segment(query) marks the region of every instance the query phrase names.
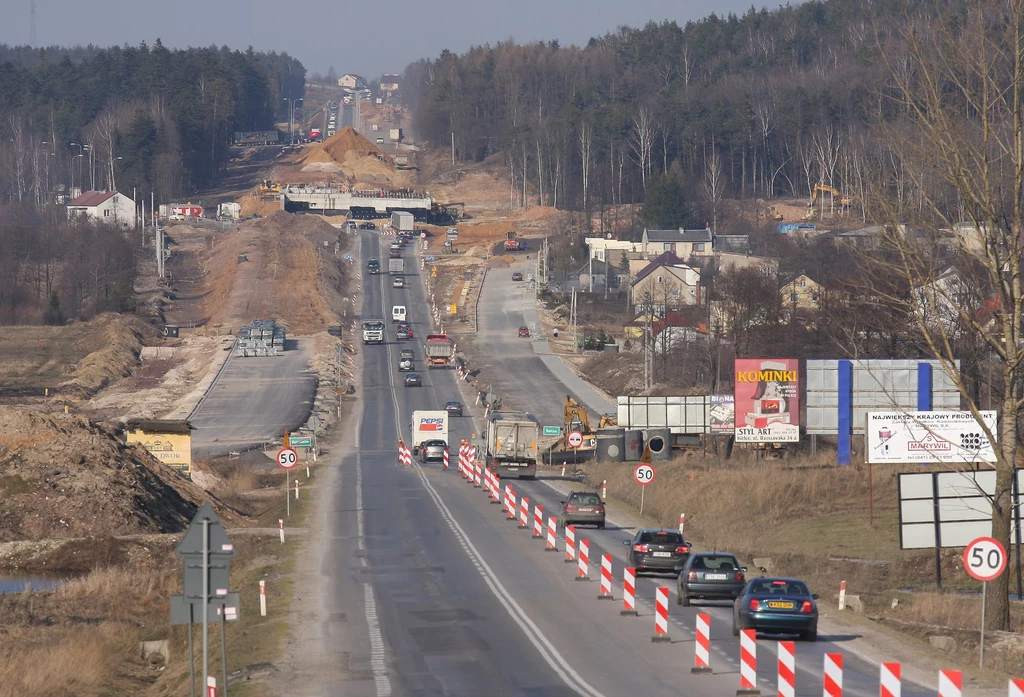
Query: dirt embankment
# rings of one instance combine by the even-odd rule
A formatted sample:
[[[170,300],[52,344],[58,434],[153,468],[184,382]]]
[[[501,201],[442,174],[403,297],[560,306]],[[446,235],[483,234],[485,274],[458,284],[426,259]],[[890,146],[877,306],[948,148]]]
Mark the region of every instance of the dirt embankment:
[[[0,407],[0,542],[53,538],[97,537],[147,533],[164,533],[184,531],[201,502],[210,498],[203,490],[158,462],[141,446],[124,444],[109,430],[75,414],[48,414],[11,407]],[[228,522],[239,519],[231,511],[223,510]]]

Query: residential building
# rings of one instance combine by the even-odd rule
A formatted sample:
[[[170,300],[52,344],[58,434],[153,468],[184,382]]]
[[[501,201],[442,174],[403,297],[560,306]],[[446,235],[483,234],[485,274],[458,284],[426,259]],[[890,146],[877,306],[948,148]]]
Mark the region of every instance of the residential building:
[[[717,263],[717,268],[722,271],[731,269],[762,268],[768,273],[774,274],[778,268],[779,260],[771,257],[765,257],[746,254],[739,254],[727,252],[720,252],[716,251],[715,256]]]
[[[400,76],[396,74],[383,74],[379,86],[379,91],[385,99],[390,98],[391,96],[399,91],[400,81]]]
[[[578,277],[579,289],[585,291],[603,292],[607,289],[618,289],[626,274],[603,261],[592,259],[580,266],[572,276]]]
[[[67,205],[69,220],[86,220],[120,227],[126,229],[135,229],[137,225],[137,211],[136,204],[133,200],[122,193],[115,191],[108,192],[88,191],[73,199]]]
[[[703,257],[711,257],[713,253],[713,238],[710,228],[699,230],[687,230],[681,228],[677,230],[649,230],[645,228],[641,241],[642,250],[645,256],[656,256],[666,252],[671,252],[681,259],[688,260]]]
[[[346,74],[337,80],[340,87],[356,90],[365,87],[365,81],[361,76],[354,74]]]
[[[634,306],[639,305],[653,310],[657,314],[663,314],[669,311],[684,306],[701,304],[700,272],[681,262],[673,252],[664,252],[633,277],[630,286],[630,300]]]
[[[818,310],[823,287],[817,282],[806,274],[798,274],[790,277],[788,281],[783,284],[780,291],[783,307],[796,308],[802,310]]]
[[[590,256],[597,260],[615,262],[609,258],[611,253],[615,251],[626,252],[640,252],[643,246],[641,242],[634,242],[626,240],[609,239],[600,237],[589,237],[584,240],[590,252]]]

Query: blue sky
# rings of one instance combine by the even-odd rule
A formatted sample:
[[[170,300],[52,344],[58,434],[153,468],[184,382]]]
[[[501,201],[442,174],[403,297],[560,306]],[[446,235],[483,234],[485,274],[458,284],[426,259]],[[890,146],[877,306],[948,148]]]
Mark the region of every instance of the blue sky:
[[[415,59],[435,56],[446,48],[460,53],[473,44],[493,43],[511,38],[519,42],[558,39],[562,45],[585,43],[590,37],[604,34],[622,25],[641,26],[650,21],[675,20],[681,24],[711,14],[741,13],[753,6],[775,8],[780,2],[753,3],[749,0],[528,0],[494,3],[453,0],[355,0],[344,3],[321,2],[283,3],[264,0],[178,0],[174,2],[147,0],[36,0],[37,45],[136,44],[161,38],[167,46],[180,47],[217,44],[243,49],[250,45],[258,49],[284,51],[300,59],[309,70],[324,72],[332,65],[339,73],[356,72],[372,79],[384,72],[398,72]],[[2,0],[4,22],[0,22],[0,43],[24,45],[30,40],[29,0]]]

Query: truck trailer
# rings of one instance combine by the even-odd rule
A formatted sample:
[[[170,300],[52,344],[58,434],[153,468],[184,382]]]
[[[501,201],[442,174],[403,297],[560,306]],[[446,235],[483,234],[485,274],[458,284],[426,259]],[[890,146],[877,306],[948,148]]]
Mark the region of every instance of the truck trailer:
[[[397,258],[391,257],[388,261],[389,274],[398,275],[404,274],[404,258],[399,257]]]
[[[451,343],[445,333],[427,335],[425,341],[425,355],[428,362],[428,367],[446,367],[450,361],[453,352]]]
[[[539,421],[533,415],[526,412],[504,411],[495,411],[488,416],[487,423],[485,452],[487,468],[501,477],[515,477],[532,479],[536,477],[538,454],[537,444],[540,433]]]
[[[404,211],[394,211],[392,214],[392,219],[391,223],[396,232],[414,232],[414,217],[412,213]]]
[[[438,439],[448,442],[448,414],[446,410],[420,410],[412,412],[411,431],[412,437],[411,448],[414,455],[419,455],[419,447],[424,441]]]

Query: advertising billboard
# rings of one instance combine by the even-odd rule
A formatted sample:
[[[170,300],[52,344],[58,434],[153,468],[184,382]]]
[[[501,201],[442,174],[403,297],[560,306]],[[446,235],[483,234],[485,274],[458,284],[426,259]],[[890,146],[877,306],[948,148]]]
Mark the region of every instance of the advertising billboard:
[[[736,359],[734,396],[735,410],[735,441],[739,443],[765,443],[798,442],[800,434],[799,381],[799,359]]]
[[[993,445],[986,436],[982,427],[969,411],[873,411],[866,414],[866,454],[868,463],[945,463],[949,464],[992,463],[996,461]],[[981,415],[984,425],[995,435],[997,420],[995,411],[982,411]]]
[[[727,395],[710,395],[708,398],[710,402],[709,421],[710,432],[716,432],[733,431],[735,428],[735,402],[734,395],[729,394]]]

